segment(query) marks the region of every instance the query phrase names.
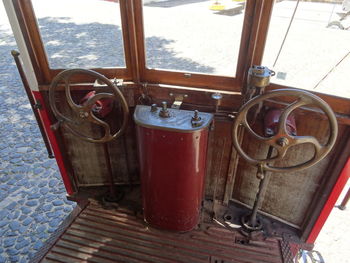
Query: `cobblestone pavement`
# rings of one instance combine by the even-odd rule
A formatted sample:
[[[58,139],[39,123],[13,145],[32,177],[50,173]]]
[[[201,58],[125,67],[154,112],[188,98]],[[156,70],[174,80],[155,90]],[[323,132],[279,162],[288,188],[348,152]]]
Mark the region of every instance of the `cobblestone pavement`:
[[[41,247],[43,243],[73,208],[74,204],[66,200],[64,187],[61,181],[55,160],[48,159],[42,139],[16,68],[10,53],[11,49],[16,49],[15,41],[6,21],[0,19],[0,262],[28,262],[29,258]],[[2,3],[0,3],[0,9],[2,9]],[[0,11],[0,17],[4,13]]]

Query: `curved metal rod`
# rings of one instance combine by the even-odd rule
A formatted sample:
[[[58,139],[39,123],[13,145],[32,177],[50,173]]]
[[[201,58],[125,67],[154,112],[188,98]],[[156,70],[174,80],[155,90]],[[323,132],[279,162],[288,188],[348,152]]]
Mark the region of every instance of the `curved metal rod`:
[[[128,122],[129,109],[125,98],[120,90],[111,81],[101,74],[92,70],[80,69],[69,69],[61,72],[55,77],[50,86],[49,91],[49,102],[53,112],[57,119],[64,124],[65,127],[73,134],[85,141],[96,143],[104,143],[119,137],[125,132]],[[55,93],[58,85],[63,79],[65,82],[65,86],[66,98],[69,105],[74,111],[78,113],[80,117],[85,119],[104,128],[105,134],[102,138],[97,139],[81,134],[68,124],[75,124],[76,122],[65,116],[60,112],[58,110],[55,101]],[[108,87],[112,89],[113,93],[99,93],[88,99],[82,106],[75,103],[71,97],[69,81],[70,77],[76,74],[83,74],[91,76],[105,83]],[[97,118],[92,112],[93,106],[98,100],[104,98],[118,100],[121,105],[123,113],[123,121],[119,130],[114,135],[110,134],[110,128],[107,123]]]
[[[116,99],[116,96],[112,94],[108,93],[99,93],[89,98],[88,99],[80,108],[86,111],[91,111],[93,107],[98,100],[105,99]]]
[[[251,164],[262,168],[267,171],[280,172],[287,172],[296,171],[308,168],[322,160],[331,150],[335,143],[338,131],[337,120],[332,110],[327,103],[317,96],[311,93],[305,91],[290,89],[282,89],[280,90],[275,90],[256,97],[249,101],[241,107],[235,121],[232,132],[233,144],[240,156]],[[298,108],[310,104],[312,104],[318,107],[327,115],[330,127],[330,134],[326,144],[322,146],[320,143],[314,136],[293,136],[287,133],[286,124],[288,116],[292,111]],[[252,130],[247,121],[246,118],[249,111],[252,107],[268,99],[281,96],[297,96],[299,99],[290,105],[285,109],[280,117],[277,134],[272,137],[263,137],[257,134]],[[238,129],[239,125],[243,125],[255,138],[262,141],[266,144],[274,147],[277,151],[277,156],[267,159],[256,159],[252,158],[245,153],[238,142]],[[308,143],[314,144],[315,152],[314,157],[310,160],[298,165],[287,167],[275,167],[269,164],[272,161],[282,160],[285,156],[289,148],[292,146]]]
[[[313,145],[314,145],[316,151],[319,152],[324,148],[324,146],[320,144],[320,143],[315,137],[311,136],[291,136],[292,140],[290,144],[292,146],[301,144],[305,144],[309,143]]]
[[[246,114],[244,119],[243,117],[243,119],[241,123],[248,131],[252,136],[259,140],[266,141],[266,142],[270,140],[271,139],[269,136],[269,138],[258,135],[251,127],[248,122],[246,118]]]
[[[107,123],[103,121],[98,118],[90,111],[89,113],[88,120],[92,123],[94,123],[98,125],[103,127],[105,133],[103,137],[99,139],[101,142],[103,141],[107,142],[109,140],[113,138],[113,137],[110,132],[110,127]]]
[[[288,132],[286,126],[287,119],[290,114],[296,109],[303,106],[310,104],[310,101],[306,100],[302,97],[299,97],[299,99],[291,104],[283,110],[283,111],[279,119],[278,131],[277,134],[280,135],[288,135]]]
[[[65,84],[65,93],[68,105],[76,112],[78,113],[82,107],[74,102],[71,96],[70,87],[69,79],[71,75],[65,76],[64,80]]]

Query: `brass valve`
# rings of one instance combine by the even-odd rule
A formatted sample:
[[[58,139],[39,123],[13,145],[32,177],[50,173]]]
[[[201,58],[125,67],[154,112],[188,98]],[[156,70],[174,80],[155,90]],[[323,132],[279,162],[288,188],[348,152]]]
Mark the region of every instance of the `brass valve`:
[[[199,113],[198,110],[195,110],[194,113],[194,115],[191,120],[192,127],[198,127],[202,125],[203,124],[203,120],[202,122],[200,115],[199,117]]]
[[[170,116],[169,110],[167,108],[167,102],[163,101],[162,104],[162,108],[159,113],[159,116],[163,118],[169,118]]]

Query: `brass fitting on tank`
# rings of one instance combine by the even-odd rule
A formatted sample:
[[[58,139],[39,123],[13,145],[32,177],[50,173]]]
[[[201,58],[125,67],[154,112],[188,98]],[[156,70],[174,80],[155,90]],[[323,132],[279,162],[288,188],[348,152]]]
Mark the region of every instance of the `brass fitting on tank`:
[[[167,102],[163,101],[162,103],[162,107],[159,113],[159,116],[163,118],[169,118],[170,116],[169,110],[167,108]]]

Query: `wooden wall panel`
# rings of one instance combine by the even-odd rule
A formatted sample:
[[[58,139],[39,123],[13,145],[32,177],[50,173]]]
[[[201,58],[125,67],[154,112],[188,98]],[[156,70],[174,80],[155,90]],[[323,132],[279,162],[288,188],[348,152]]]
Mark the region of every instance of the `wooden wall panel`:
[[[301,227],[311,203],[313,199],[317,194],[320,189],[320,185],[321,179],[325,176],[325,172],[330,162],[335,151],[333,151],[329,156],[316,165],[303,171],[291,173],[272,173],[261,210],[280,218],[296,226]],[[254,201],[256,192],[258,188],[259,181],[256,177],[256,173],[257,169],[248,164],[244,160],[240,160],[237,172],[232,198],[239,201],[252,206]],[[315,116],[302,115],[302,119],[296,116],[298,131],[298,135],[312,135],[318,138],[327,138],[328,134],[328,122],[320,118],[315,118]],[[309,159],[313,156],[314,148],[310,145],[306,144],[291,148],[286,157],[285,161],[276,163],[277,166],[289,166],[297,164]],[[243,146],[247,153],[257,158],[266,158],[267,151],[267,147],[256,141],[246,133],[245,136]],[[339,138],[341,138],[344,127],[340,126]]]
[[[232,123],[223,121],[215,121],[213,129],[210,133],[209,140],[209,149],[207,161],[207,168],[206,181],[205,194],[207,198],[212,199],[223,200],[228,171],[230,160],[230,156],[232,144],[231,135],[230,137],[231,131]]]
[[[64,139],[69,160],[71,164],[74,176],[78,186],[90,186],[107,184],[107,180],[108,172],[106,166],[105,152],[102,144],[91,143],[84,141],[73,135],[66,129],[62,126],[61,133]],[[130,181],[138,182],[137,172],[138,162],[134,162],[137,158],[136,154],[134,124],[130,119],[127,134],[119,138],[108,143],[108,149],[109,149],[113,175],[116,183],[119,184],[130,183]],[[61,112],[74,120],[80,121],[80,119],[72,112],[66,102],[64,92],[58,92],[58,94],[56,102]],[[102,136],[102,131],[99,126],[94,125],[87,122],[81,122],[78,129],[83,133],[98,138]],[[110,124],[113,134],[118,128],[121,120],[116,116],[121,116],[117,106],[106,120]],[[71,94],[76,103],[89,91],[76,91]]]
[[[234,184],[228,178],[230,163],[236,161],[231,135],[233,121],[220,114],[215,119],[214,129],[210,133],[205,190],[205,196],[210,199],[214,199],[220,203],[227,199],[227,194],[232,192],[232,198],[248,205],[253,204],[259,181],[256,177],[256,168],[249,165],[243,160],[239,159],[238,166],[236,174],[231,174]],[[308,217],[310,205],[317,198],[322,191],[323,183],[328,175],[326,171],[333,160],[332,154],[317,165],[299,173],[272,174],[264,201],[262,205],[262,210],[291,224],[302,229]],[[84,142],[73,136],[62,129],[61,133],[64,140],[69,162],[71,163],[73,173],[79,185],[92,185],[105,184],[107,171],[105,166],[104,151],[101,145]],[[126,136],[110,143],[109,147],[113,172],[117,183],[139,182],[138,169],[137,144],[131,106],[130,121]],[[165,99],[170,104],[173,100],[169,93],[180,93],[189,95],[185,100],[182,108],[190,110],[198,109],[204,111],[211,111],[215,108],[214,102],[211,98],[211,92],[194,90],[185,90],[151,86],[147,90],[153,102],[159,103]],[[312,135],[318,138],[328,137],[328,124],[324,117],[316,112],[307,115],[305,110],[296,112],[298,135]],[[264,158],[267,153],[267,147],[257,142],[247,134],[244,136],[243,147],[247,152],[257,158]],[[309,145],[304,145],[290,151],[286,161],[278,165],[287,165],[296,164],[312,154],[313,150]],[[232,113],[237,110],[241,96],[237,94],[224,94],[221,107]],[[63,112],[70,114],[63,92],[59,90],[58,104]],[[120,113],[116,110],[111,114],[110,121],[114,129],[118,128]],[[88,87],[84,90],[76,89],[72,92],[77,101],[87,93]],[[130,89],[128,97],[134,97],[137,104],[141,89]],[[83,124],[85,131],[97,135],[100,131],[89,124]],[[346,136],[344,121],[340,126],[339,138]],[[261,120],[257,122],[255,129],[262,129]],[[335,151],[336,155],[341,148],[339,143]],[[134,102],[127,101],[134,106]]]

